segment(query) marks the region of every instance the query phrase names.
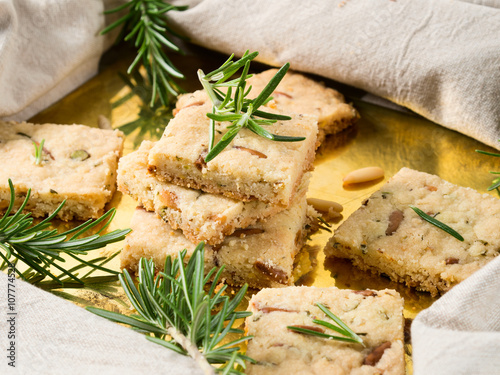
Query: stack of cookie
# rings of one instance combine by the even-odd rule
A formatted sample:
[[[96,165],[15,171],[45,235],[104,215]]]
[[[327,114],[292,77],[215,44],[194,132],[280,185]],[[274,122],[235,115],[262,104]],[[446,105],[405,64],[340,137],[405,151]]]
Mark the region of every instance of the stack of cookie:
[[[143,208],[136,210],[131,225],[133,231],[128,237],[122,255],[122,267],[136,271],[140,257],[152,258],[161,270],[167,255],[176,256],[179,250],[187,249],[186,260],[200,241],[205,242],[205,263],[207,268],[225,265],[223,276],[229,284],[238,285],[245,283],[257,288],[293,285],[293,262],[307,236],[308,216],[314,216],[314,210],[308,209],[306,198],[307,186],[317,144],[318,114],[290,114],[293,120],[279,121],[267,127],[270,132],[281,135],[306,137],[302,142],[275,142],[259,137],[247,129],[242,129],[227,147],[214,159],[206,164],[204,160],[209,142],[209,119],[205,116],[211,109],[211,103],[200,91],[183,97],[175,118],[170,122],[161,139],[156,143],[145,141],[138,150],[121,159],[118,174],[118,189],[134,197]],[[219,139],[226,131],[227,123],[217,123],[216,128]],[[350,113],[354,120],[357,116],[355,111]]]

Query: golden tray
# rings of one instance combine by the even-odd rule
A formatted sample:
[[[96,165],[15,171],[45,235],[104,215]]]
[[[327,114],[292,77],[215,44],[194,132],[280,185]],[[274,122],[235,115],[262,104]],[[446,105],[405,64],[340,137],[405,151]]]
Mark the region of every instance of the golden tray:
[[[483,193],[492,182],[488,171],[497,169],[492,159],[475,153],[476,149],[488,150],[488,147],[472,139],[431,122],[409,111],[397,111],[363,101],[360,90],[318,77],[312,77],[341,92],[354,104],[362,117],[355,126],[335,136],[328,137],[318,150],[308,196],[335,201],[343,205],[343,218],[332,225],[332,230],[360,206],[362,201],[367,198],[403,166],[438,175],[446,180],[458,185],[471,187]],[[130,88],[123,79],[128,66],[134,57],[134,51],[125,46],[116,46],[103,57],[98,75],[58,102],[29,120],[35,123],[83,124],[96,127],[104,115],[115,129],[127,123],[128,130],[135,129],[126,138],[124,154],[133,151],[143,139],[155,139],[160,136],[171,114],[152,110],[142,96],[147,96],[147,91],[140,85]],[[356,269],[349,262],[325,260],[323,249],[332,234],[321,230],[307,242],[306,248],[309,253],[312,270],[297,281],[301,285],[312,285],[320,287],[336,286],[340,288],[365,289],[394,288],[401,294],[405,301],[404,315],[410,322],[421,310],[430,306],[435,299],[428,293],[417,291],[383,277],[373,275]],[[130,313],[128,301],[119,282],[98,284],[82,289],[56,289],[51,292],[82,306],[94,306],[117,312]],[[189,93],[201,88],[195,72],[200,68],[207,72],[217,68],[228,57],[199,47],[185,44],[183,48],[186,52],[185,56],[172,55],[173,62],[188,78],[179,84]],[[380,166],[385,172],[385,178],[347,188],[342,187],[342,179],[349,171],[372,165]],[[117,208],[117,213],[109,229],[128,228],[136,204],[134,200],[117,192],[109,206]],[[407,374],[412,372],[411,355],[411,345],[406,343]],[[101,251],[103,255],[111,254],[122,247],[120,242]],[[119,271],[119,261],[116,257],[108,266]],[[258,65],[256,72],[267,68],[262,65]],[[142,132],[138,127],[145,124]]]

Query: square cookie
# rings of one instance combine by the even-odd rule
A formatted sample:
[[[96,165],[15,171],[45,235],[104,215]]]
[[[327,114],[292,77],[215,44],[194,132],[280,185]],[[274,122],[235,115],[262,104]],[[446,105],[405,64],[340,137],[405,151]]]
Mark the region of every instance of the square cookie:
[[[500,200],[488,194],[482,194],[470,188],[460,187],[443,180],[437,176],[409,169],[403,168],[375,193],[337,229],[325,248],[326,257],[349,258],[356,267],[387,275],[395,281],[402,282],[435,295],[445,292],[483,266],[499,254],[500,244]],[[457,231],[464,238],[463,242],[424,220],[413,211],[410,205],[414,205],[426,213]]]
[[[30,188],[31,194],[26,210],[30,211],[35,218],[52,213],[65,199],[67,201],[57,217],[63,220],[96,218],[103,214],[105,204],[111,199],[116,187],[116,169],[123,146],[123,135],[120,131],[106,130],[80,125],[65,125],[47,124],[39,125],[28,123],[0,122],[0,192],[0,209],[6,209],[10,200],[8,178],[12,180],[16,191],[15,208],[20,206]],[[40,164],[35,164],[35,142],[38,146],[44,140]]]
[[[332,287],[328,288],[307,287],[303,286],[277,289],[264,289],[253,296],[247,309],[254,314],[246,319],[246,333],[255,337],[248,342],[246,354],[258,362],[248,365],[247,374],[271,375],[306,374],[405,374],[404,351],[404,335],[403,300],[396,291],[387,289],[380,291],[356,291]],[[320,302],[363,339],[363,344],[346,342],[316,337],[292,331],[286,326],[300,326],[339,336],[338,333],[313,322],[316,319],[332,322],[315,304]]]
[[[322,143],[326,135],[335,134],[352,125],[359,119],[359,115],[355,108],[345,102],[343,95],[319,82],[313,80],[301,74],[289,71],[272,94],[273,98],[266,106],[285,114],[292,113],[304,114],[316,116],[318,120],[318,133],[317,146]],[[276,73],[278,69],[270,69],[260,73],[256,74],[247,81],[252,87],[249,97],[254,98],[261,92]],[[188,107],[201,105],[210,100],[204,90],[199,90],[193,93],[185,94],[180,96],[176,105],[176,112]]]
[[[225,266],[222,276],[230,285],[242,285],[247,282],[250,287],[258,288],[267,287],[281,287],[294,284],[293,271],[294,259],[301,248],[308,231],[307,207],[305,196],[288,209],[284,210],[265,221],[260,221],[248,228],[236,231],[231,235],[226,237],[222,243],[216,246],[205,245],[205,255],[206,271],[215,266]],[[154,260],[158,269],[162,269],[167,255],[175,256],[183,249],[187,250],[186,261],[190,257],[196,245],[188,240],[179,230],[175,230],[155,214],[138,208],[134,214],[131,223],[132,232],[127,236],[125,245],[121,255],[121,267],[136,271],[140,258],[145,257]]]
[[[317,130],[317,122],[315,117],[303,115],[295,115],[290,121],[279,121],[275,124],[266,126],[267,130],[275,134],[290,136],[304,136],[305,140],[297,142],[276,142],[258,136],[248,129],[242,129],[225,149],[211,161],[205,164],[204,157],[208,151],[209,133],[209,119],[205,116],[211,107],[208,104],[186,108],[178,113],[176,117],[171,120],[162,137],[149,152],[149,169],[161,180],[187,187],[246,201],[259,200],[266,203],[288,207],[292,201],[305,173],[313,168]],[[216,124],[218,136],[216,142],[224,134],[229,123]]]

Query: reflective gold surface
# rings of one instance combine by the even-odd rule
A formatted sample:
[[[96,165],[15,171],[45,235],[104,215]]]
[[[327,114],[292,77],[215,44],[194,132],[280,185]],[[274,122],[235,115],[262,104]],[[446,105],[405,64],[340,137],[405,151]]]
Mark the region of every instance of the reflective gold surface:
[[[361,101],[357,90],[343,87],[342,92],[350,96],[361,115],[361,119],[356,126],[334,137],[328,138],[318,151],[308,196],[337,201],[344,206],[343,218],[347,217],[360,206],[361,202],[379,188],[391,176],[404,166],[438,175],[455,184],[466,186],[485,192],[492,179],[488,171],[498,169],[493,158],[475,153],[474,149],[489,149],[470,138],[444,128],[413,114],[398,112]],[[131,51],[119,46],[105,56],[99,75],[31,120],[37,123],[79,123],[97,127],[99,114],[107,117],[114,128],[136,120],[140,114],[145,123],[155,125],[144,135],[138,136],[139,128],[127,137],[124,153],[130,152],[139,141],[161,133],[161,115],[153,112],[137,96],[121,101],[131,90],[119,76],[117,72],[125,72],[133,56]],[[414,318],[417,313],[431,304],[433,300],[428,293],[419,292],[381,277],[359,271],[344,261],[325,260],[322,249],[332,234],[323,231],[314,235],[307,245],[308,257],[302,258],[313,265],[313,270],[299,280],[300,284],[326,287],[335,285],[341,288],[365,289],[395,288],[405,298],[405,317]],[[110,285],[96,285],[93,289],[77,290],[58,289],[55,293],[80,305],[94,305],[115,311],[131,312],[118,282]],[[195,47],[187,46],[187,56],[174,56],[173,60],[182,71],[186,73],[187,79],[183,86],[188,92],[199,88],[195,72],[199,67],[208,72],[225,60],[224,56]],[[348,172],[365,166],[379,166],[385,170],[385,179],[346,188],[342,187],[342,179]],[[117,214],[110,229],[127,228],[136,203],[130,198],[117,193],[110,206],[117,207]],[[108,253],[120,248],[120,243],[103,251]],[[119,260],[115,259],[110,267],[119,270]],[[330,86],[337,88],[338,84],[327,82]],[[343,219],[333,225],[334,230]],[[411,373],[411,362],[407,367]]]

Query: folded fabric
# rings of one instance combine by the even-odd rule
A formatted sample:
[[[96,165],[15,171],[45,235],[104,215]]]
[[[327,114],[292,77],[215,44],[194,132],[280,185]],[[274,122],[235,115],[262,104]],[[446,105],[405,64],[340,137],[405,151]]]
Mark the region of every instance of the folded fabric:
[[[71,92],[97,73],[99,61],[102,54],[111,44],[116,33],[103,37],[98,34],[114,17],[110,16],[105,17],[103,13],[106,7],[113,7],[121,3],[121,0],[96,0],[81,1],[77,0],[56,1],[52,0],[0,0],[0,86],[2,90],[0,96],[0,118],[7,120],[26,120]]]
[[[14,310],[10,310],[6,298],[1,299],[0,308],[2,340],[2,357],[0,363],[0,374],[35,374],[46,375],[69,374],[159,374],[199,375],[203,373],[191,359],[149,341],[141,334],[97,316],[65,300],[17,279],[11,286]],[[7,297],[8,285],[7,274],[0,272],[0,291]],[[9,319],[15,323],[10,324]],[[13,363],[14,367],[8,364]]]
[[[483,374],[499,374],[500,364],[500,257],[498,257],[483,268],[445,294],[429,308],[419,313],[412,325],[413,364],[415,375],[426,374],[454,375]]]
[[[363,0],[349,0],[337,1],[311,0],[306,3],[292,0],[273,1],[259,0],[250,1],[242,0],[176,0],[177,4],[189,4],[191,8],[184,12],[172,13],[170,17],[176,28],[196,43],[221,52],[241,54],[247,49],[259,51],[261,61],[273,65],[281,65],[289,60],[293,69],[321,75],[365,90],[407,107],[433,121],[479,140],[493,147],[500,148],[500,45],[500,10],[492,6],[500,4],[491,0],[484,6],[461,1]]]

